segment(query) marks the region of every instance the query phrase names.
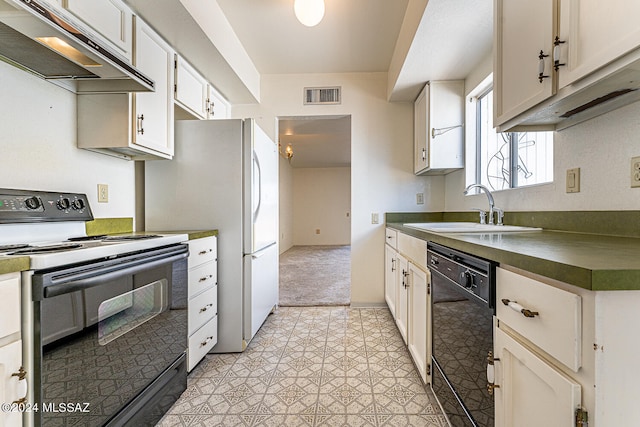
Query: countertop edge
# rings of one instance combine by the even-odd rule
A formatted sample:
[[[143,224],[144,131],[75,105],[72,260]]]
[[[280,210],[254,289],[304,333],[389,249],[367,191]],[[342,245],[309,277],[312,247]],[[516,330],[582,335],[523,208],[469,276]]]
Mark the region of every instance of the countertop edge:
[[[507,265],[545,277],[563,282],[583,289],[595,291],[632,290],[640,290],[640,269],[613,270],[601,269],[596,270],[563,263],[502,249],[494,248],[488,244],[482,245],[460,240],[450,233],[435,233],[408,228],[399,223],[386,223],[387,227],[400,231],[405,234],[427,241],[437,243],[503,264]]]

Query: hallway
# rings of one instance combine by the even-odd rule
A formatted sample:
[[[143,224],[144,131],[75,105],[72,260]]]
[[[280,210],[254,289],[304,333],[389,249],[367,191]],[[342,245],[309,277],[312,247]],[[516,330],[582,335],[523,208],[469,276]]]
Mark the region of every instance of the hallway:
[[[279,301],[280,306],[337,306],[350,304],[351,261],[350,256],[350,246],[346,245],[322,246],[295,246],[280,255],[280,292]]]

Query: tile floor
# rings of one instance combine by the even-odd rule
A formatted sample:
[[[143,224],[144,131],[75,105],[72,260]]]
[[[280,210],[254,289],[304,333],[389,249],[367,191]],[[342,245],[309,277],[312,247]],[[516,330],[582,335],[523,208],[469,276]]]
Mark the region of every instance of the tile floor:
[[[276,313],[270,316],[244,353],[236,354],[208,355],[189,375],[187,390],[160,422],[160,427],[195,426],[398,426],[443,427],[447,424],[430,390],[422,384],[389,311],[385,309],[356,309],[345,307],[280,307]]]

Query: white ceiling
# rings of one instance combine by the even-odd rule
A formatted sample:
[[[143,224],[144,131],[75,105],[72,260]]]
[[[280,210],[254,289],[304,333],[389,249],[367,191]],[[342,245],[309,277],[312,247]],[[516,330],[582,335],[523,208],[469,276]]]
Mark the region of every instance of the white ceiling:
[[[384,72],[388,70],[398,34],[403,20],[408,0],[325,0],[325,14],[323,20],[315,27],[306,27],[296,20],[293,9],[293,0],[217,0],[220,6],[260,74],[375,72]]]

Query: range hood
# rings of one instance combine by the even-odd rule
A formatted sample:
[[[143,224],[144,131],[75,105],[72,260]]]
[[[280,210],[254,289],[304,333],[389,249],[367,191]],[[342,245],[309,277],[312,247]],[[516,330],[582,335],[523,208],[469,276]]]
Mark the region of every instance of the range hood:
[[[129,64],[126,59],[113,51],[106,43],[74,21],[72,17],[45,4],[32,0],[0,0],[0,59],[17,67],[79,94],[94,93],[117,93],[154,91],[154,81]]]

